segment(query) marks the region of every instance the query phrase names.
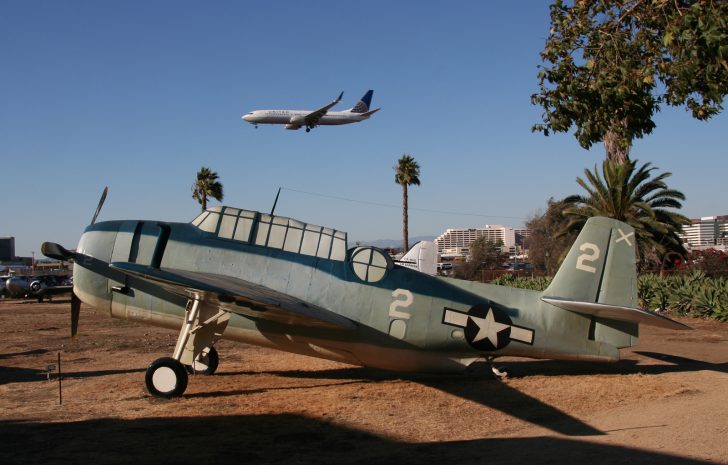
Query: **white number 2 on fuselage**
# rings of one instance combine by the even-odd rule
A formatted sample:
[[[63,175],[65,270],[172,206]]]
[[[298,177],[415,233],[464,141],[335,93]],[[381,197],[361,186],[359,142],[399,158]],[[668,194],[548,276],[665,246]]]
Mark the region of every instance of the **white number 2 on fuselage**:
[[[410,313],[397,310],[399,308],[406,309],[412,304],[414,299],[411,291],[404,289],[397,289],[391,293],[395,300],[389,305],[389,316],[398,319],[408,319],[412,316]]]

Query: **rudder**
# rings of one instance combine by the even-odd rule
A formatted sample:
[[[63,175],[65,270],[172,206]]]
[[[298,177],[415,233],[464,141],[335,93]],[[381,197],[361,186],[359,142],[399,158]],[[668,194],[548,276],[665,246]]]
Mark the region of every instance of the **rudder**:
[[[630,307],[637,307],[637,287],[635,242],[635,233],[633,228],[625,223],[612,219],[601,217],[593,217],[587,221],[544,295],[553,296],[576,301],[591,302]]]
[[[544,291],[543,296],[578,302],[602,304],[610,306],[637,308],[636,242],[634,229],[625,223],[612,219],[601,217],[593,217],[587,221],[549,287]],[[587,339],[604,342],[616,348],[634,346],[638,340],[638,324],[634,322],[601,317],[594,315],[585,315],[591,317]]]

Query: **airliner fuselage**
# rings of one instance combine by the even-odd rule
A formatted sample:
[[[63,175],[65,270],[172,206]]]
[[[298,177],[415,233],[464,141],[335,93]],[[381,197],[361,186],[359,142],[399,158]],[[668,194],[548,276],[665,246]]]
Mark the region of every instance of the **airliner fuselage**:
[[[242,119],[256,126],[260,124],[283,124],[288,129],[295,130],[305,127],[307,132],[318,125],[341,125],[364,121],[380,109],[369,110],[373,91],[369,90],[355,106],[348,110],[331,112],[331,108],[341,101],[343,93],[330,103],[316,110],[291,110],[287,109],[255,110],[243,115]]]
[[[305,110],[254,110],[241,118],[250,123],[257,124],[293,124],[298,126],[297,129],[305,124],[305,118],[312,112]],[[339,111],[337,112],[328,112],[317,121],[316,125],[337,125],[348,124],[362,121],[368,119],[369,115],[365,116],[362,114],[352,113],[348,111]]]

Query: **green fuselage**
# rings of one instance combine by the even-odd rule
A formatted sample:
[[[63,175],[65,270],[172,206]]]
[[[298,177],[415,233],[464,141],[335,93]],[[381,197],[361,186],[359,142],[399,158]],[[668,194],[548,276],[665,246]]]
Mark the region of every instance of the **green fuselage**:
[[[617,348],[590,335],[590,318],[558,308],[540,300],[542,293],[432,276],[391,264],[377,268],[374,257],[380,258],[376,249],[350,249],[342,256],[337,256],[332,248],[327,258],[303,253],[306,239],[304,225],[296,252],[287,250],[287,243],[272,247],[273,233],[265,240],[256,240],[256,220],[244,240],[221,237],[222,225],[206,231],[193,224],[128,221],[101,222],[88,227],[80,240],[74,272],[74,291],[82,301],[113,316],[178,330],[184,317],[187,298],[142,279],[122,273],[108,265],[115,262],[133,263],[166,269],[183,270],[239,280],[281,293],[350,320],[354,328],[293,324],[256,317],[249,312],[232,313],[223,338],[354,364],[398,371],[460,371],[479,358],[512,355],[543,358],[614,360],[619,356]],[[362,265],[356,261],[360,251],[370,259]],[[291,226],[284,234],[293,234]],[[122,287],[127,292],[114,292]]]

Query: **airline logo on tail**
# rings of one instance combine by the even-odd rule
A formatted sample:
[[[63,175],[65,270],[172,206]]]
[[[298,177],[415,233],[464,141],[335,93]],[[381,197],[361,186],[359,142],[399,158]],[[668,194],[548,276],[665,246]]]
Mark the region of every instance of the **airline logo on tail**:
[[[349,112],[356,113],[364,113],[368,112],[371,104],[372,94],[373,96],[373,90],[369,90],[362,98]]]

